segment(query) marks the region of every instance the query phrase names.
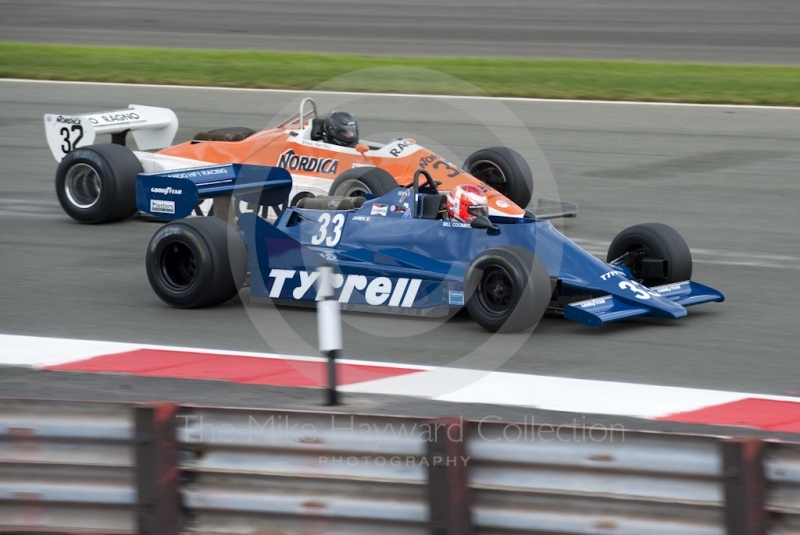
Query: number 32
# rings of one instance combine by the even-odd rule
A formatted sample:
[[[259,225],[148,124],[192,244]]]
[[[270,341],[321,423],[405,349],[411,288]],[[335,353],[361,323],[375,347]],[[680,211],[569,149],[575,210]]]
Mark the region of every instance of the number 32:
[[[61,128],[60,133],[63,137],[64,143],[61,147],[63,153],[67,154],[76,148],[83,137],[83,127],[79,124],[75,124],[69,129],[66,127]],[[71,143],[71,132],[73,133],[77,132],[77,136]]]
[[[337,214],[331,218],[331,214],[327,213],[323,213],[319,218],[320,227],[318,234],[312,237],[311,241],[312,245],[321,245],[323,244],[329,247],[334,247],[340,241],[342,228],[345,220],[345,214]],[[328,227],[332,222],[332,235],[328,236]]]

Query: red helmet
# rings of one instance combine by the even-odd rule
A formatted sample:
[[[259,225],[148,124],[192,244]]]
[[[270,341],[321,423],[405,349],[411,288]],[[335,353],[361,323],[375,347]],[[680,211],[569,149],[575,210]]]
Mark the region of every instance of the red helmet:
[[[447,206],[450,217],[454,218],[466,223],[470,223],[477,216],[488,216],[488,202],[486,196],[478,186],[467,184],[457,186],[450,191],[447,198]]]

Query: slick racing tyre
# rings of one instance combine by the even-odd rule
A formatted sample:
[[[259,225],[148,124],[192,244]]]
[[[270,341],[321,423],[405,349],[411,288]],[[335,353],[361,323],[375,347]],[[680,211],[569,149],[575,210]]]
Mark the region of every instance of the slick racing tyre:
[[[685,241],[677,231],[667,225],[659,223],[644,223],[627,228],[616,236],[609,247],[607,262],[624,265],[630,269],[635,279],[641,280],[646,287],[689,280],[692,273],[692,260],[691,253]]]
[[[533,190],[533,178],[529,165],[518,151],[504,147],[490,147],[474,153],[465,160],[463,167],[466,171],[483,182],[497,190],[521,208],[525,209],[531,201]]]
[[[167,224],[157,231],[149,243],[146,256],[147,275],[152,288],[163,301],[176,308],[199,308],[224,303],[236,295],[246,275],[247,257],[245,246],[239,234],[224,221],[211,217],[185,219]]]
[[[141,164],[132,151],[122,145],[112,144],[98,144],[79,148],[67,154],[58,166],[55,178],[56,191],[59,202],[66,213],[76,221],[87,224],[106,223],[126,219],[137,212],[135,192],[135,176],[143,171]]]
[[[540,259],[532,251],[514,246],[502,246],[484,251],[474,258],[467,270],[464,285],[466,306],[472,318],[482,327],[491,332],[514,332],[527,330],[536,326],[546,311],[552,293],[549,276]]]
[[[340,174],[334,181],[329,190],[329,195],[334,196],[357,197],[366,194],[371,194],[378,197],[390,192],[398,187],[398,183],[389,173],[382,169],[373,167],[363,167],[350,169]]]

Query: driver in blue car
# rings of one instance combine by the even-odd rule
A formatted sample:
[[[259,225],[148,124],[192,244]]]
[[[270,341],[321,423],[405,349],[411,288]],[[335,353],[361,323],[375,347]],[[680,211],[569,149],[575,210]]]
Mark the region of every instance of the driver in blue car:
[[[466,223],[470,223],[478,216],[488,216],[489,212],[488,207],[488,201],[483,191],[477,186],[469,184],[454,187],[447,196],[447,211],[450,218]]]

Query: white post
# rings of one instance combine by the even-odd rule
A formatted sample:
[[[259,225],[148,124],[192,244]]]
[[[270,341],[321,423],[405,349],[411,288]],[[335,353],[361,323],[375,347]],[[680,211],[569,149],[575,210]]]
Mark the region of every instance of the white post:
[[[342,348],[342,340],[340,310],[339,302],[335,299],[333,285],[333,270],[331,266],[326,265],[319,268],[317,303],[318,334],[320,351],[328,356],[328,405],[338,405],[338,395],[336,387],[336,371],[335,360]]]

